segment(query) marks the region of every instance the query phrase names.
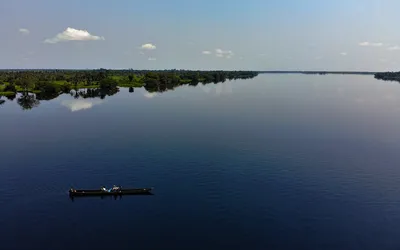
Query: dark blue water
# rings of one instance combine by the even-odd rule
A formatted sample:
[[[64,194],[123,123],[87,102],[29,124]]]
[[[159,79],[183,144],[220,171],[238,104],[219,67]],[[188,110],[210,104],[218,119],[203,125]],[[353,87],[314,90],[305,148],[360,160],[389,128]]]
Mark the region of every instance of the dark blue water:
[[[0,249],[243,249],[400,249],[400,217],[400,84],[374,80],[372,76],[261,75],[256,78],[195,87],[182,87],[160,94],[149,94],[143,89],[136,89],[133,94],[122,88],[119,94],[101,99],[74,100],[70,95],[64,95],[50,101],[41,101],[40,106],[23,112],[16,102],[7,101],[0,109]],[[111,198],[85,198],[70,200],[67,193],[70,186],[77,188],[97,188],[115,184],[130,187],[155,187],[154,196]]]

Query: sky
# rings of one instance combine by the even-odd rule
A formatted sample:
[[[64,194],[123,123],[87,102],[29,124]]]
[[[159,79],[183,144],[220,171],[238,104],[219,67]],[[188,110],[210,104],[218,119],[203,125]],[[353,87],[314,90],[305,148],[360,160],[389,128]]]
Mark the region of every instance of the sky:
[[[398,26],[400,22],[400,1],[394,0],[248,0],[244,1],[234,0],[157,0],[149,1],[127,0],[62,0],[0,0],[0,69],[35,68],[91,69],[96,68],[121,69],[190,69],[207,70],[211,69],[232,70],[331,70],[366,71],[400,71],[400,34]]]

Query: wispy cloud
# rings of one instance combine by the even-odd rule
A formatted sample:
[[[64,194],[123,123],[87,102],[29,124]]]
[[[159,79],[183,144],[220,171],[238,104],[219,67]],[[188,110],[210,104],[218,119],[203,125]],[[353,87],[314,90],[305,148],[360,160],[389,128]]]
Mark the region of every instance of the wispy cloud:
[[[24,28],[20,28],[19,31],[20,33],[26,35],[30,34],[30,31],[28,29]]]
[[[375,47],[379,47],[383,46],[383,43],[379,42],[361,42],[360,41],[359,46],[366,46]]]
[[[209,51],[205,50],[207,51],[202,51],[202,54],[207,55],[213,54],[211,53],[213,52]]]
[[[73,112],[88,109],[92,108],[94,105],[98,105],[102,103],[104,101],[98,100],[91,100],[93,101],[85,100],[66,100],[61,103],[61,104],[66,107],[70,109]]]
[[[345,56],[347,56],[347,52],[341,52],[340,55]]]
[[[149,57],[148,60],[151,61],[156,61],[157,59],[153,57]]]
[[[397,46],[392,46],[387,49],[391,51],[397,50],[400,50],[400,46],[395,45]]]
[[[139,48],[146,50],[155,50],[156,48],[156,46],[154,44],[148,43],[146,44],[141,45],[141,47]]]
[[[53,44],[60,42],[73,41],[88,41],[101,40],[105,40],[105,38],[104,37],[96,36],[91,34],[86,30],[80,30],[68,27],[66,30],[61,33],[57,34],[55,37],[47,39],[43,42]]]
[[[230,58],[233,56],[234,56],[234,54],[231,50],[227,50],[217,49],[215,51],[217,57],[229,59]]]

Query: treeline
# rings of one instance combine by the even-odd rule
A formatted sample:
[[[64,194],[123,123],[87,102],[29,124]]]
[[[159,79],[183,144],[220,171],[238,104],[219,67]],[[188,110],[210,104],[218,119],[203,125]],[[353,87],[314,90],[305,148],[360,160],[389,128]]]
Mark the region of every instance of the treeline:
[[[134,92],[134,87],[143,87],[150,92],[163,92],[182,85],[190,85],[195,86],[200,83],[205,84],[223,82],[227,80],[254,78],[259,73],[252,71],[198,71],[176,70],[112,70],[100,69],[98,70],[26,70],[22,71],[14,70],[6,70],[0,71],[0,99],[2,95],[12,102],[17,97],[17,102],[23,109],[30,109],[38,106],[41,100],[50,100],[55,98],[64,93],[68,93],[77,98],[103,98],[115,94],[119,91],[117,87],[129,87],[129,92]],[[4,104],[5,100],[0,100],[0,105]],[[16,93],[21,93],[18,97]]]
[[[388,81],[399,81],[400,83],[400,72],[384,72],[380,73],[376,73],[374,76],[376,79]]]
[[[247,79],[252,78],[258,75],[258,72],[248,71],[177,71],[179,72],[171,71],[151,71],[145,73],[143,77],[144,86],[147,91],[152,92],[162,92],[176,87],[185,84],[195,86],[200,82],[204,84],[211,83],[225,82],[226,80],[243,79]]]
[[[12,70],[6,70],[0,71],[0,92],[6,93],[27,92],[45,92],[49,93],[68,92],[72,89],[87,88],[105,88],[107,89],[119,87],[141,87],[147,85],[151,88],[156,87],[162,88],[167,85],[178,86],[189,82],[193,83],[204,82],[202,83],[217,82],[222,82],[227,79],[231,80],[240,78],[243,79],[255,77],[258,73],[250,71],[197,71],[175,70],[160,70],[156,71],[142,70],[113,70],[100,69],[96,70],[26,70],[22,71]]]
[[[13,93],[21,92],[44,93],[53,94],[68,93],[73,89],[89,87],[93,84],[93,87],[100,87],[104,83],[108,84],[107,70],[91,71],[74,71],[52,70],[39,70],[19,71],[11,70],[9,71],[0,71],[0,88],[1,86],[0,92],[4,95],[10,95]]]
[[[257,76],[259,72],[251,71],[199,71],[177,70],[115,70],[100,69],[96,70],[26,70],[22,71],[10,70],[6,70],[0,71],[0,82],[18,85],[28,82],[34,84],[40,82],[61,82],[73,85],[81,83],[88,86],[99,83],[102,79],[110,78],[124,83],[137,82],[145,82],[145,78],[158,79],[174,78],[180,80],[186,81],[203,82],[223,81],[227,79],[250,78]]]

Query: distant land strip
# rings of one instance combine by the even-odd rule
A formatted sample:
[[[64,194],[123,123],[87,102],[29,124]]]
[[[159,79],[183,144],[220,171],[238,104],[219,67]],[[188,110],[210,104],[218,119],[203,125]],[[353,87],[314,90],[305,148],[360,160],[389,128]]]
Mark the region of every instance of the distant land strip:
[[[276,71],[258,71],[258,73],[263,74],[318,74],[322,75],[329,74],[335,74],[354,75],[374,75],[378,73],[379,72],[375,72],[355,71],[282,71],[278,70]]]
[[[251,71],[256,72],[262,74],[318,74],[322,75],[327,74],[335,74],[356,75],[374,75],[380,73],[386,73],[384,72],[358,71],[303,71],[299,70],[295,71],[279,70],[270,70],[266,71]],[[97,70],[95,69],[0,69],[0,72],[27,72],[31,71],[42,72],[73,72]],[[156,70],[144,70],[122,69],[110,69],[111,71],[122,72],[130,71],[131,72],[174,72],[178,71],[183,72],[191,72],[196,71],[201,72],[203,71],[197,70],[178,70],[174,69]],[[230,72],[226,70],[208,70],[209,72]],[[236,71],[230,71],[233,72],[238,72]],[[206,69],[203,72],[207,71]]]

